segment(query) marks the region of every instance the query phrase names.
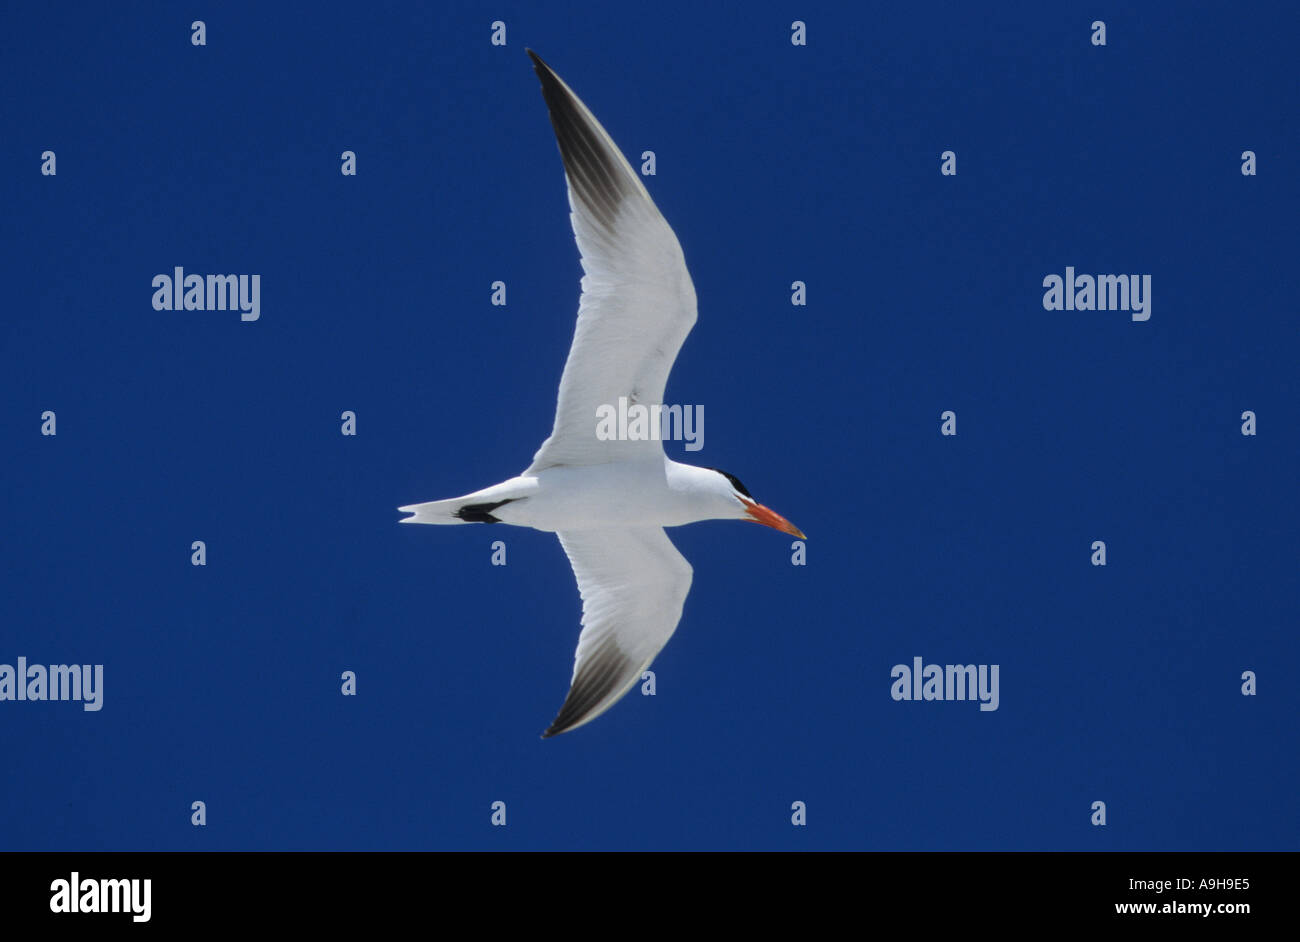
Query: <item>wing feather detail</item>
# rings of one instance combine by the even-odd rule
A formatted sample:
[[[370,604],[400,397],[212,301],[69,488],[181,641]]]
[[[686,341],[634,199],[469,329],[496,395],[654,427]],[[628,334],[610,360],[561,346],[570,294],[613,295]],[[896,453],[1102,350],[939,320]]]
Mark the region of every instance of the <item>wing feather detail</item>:
[[[626,694],[674,633],[692,582],[693,569],[677,550],[661,527],[563,531],[556,533],[571,563],[583,602],[582,630],[577,647],[571,686],[561,709],[543,737],[550,737],[579,727],[601,715]]]
[[[620,397],[644,406],[661,405],[669,371],[698,314],[695,291],[677,238],[656,207],[640,179],[601,125],[572,91],[539,57],[531,53],[565,168],[572,224],[584,272],[575,334],[561,380],[553,431],[536,453],[526,475],[554,466],[590,465],[663,456],[660,440],[624,441],[597,438],[597,409],[603,405],[618,409]]]

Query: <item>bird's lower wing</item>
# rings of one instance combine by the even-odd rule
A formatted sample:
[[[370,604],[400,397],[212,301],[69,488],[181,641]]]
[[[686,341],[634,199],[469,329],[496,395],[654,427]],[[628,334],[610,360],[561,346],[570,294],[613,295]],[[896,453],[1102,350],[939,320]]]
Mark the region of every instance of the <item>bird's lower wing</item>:
[[[549,737],[579,727],[605,712],[631,688],[673,634],[692,581],[693,569],[677,550],[661,527],[563,531],[556,533],[571,563],[583,602],[582,630],[577,647],[571,687],[558,715],[543,735]]]
[[[681,346],[697,317],[696,295],[677,238],[652,201],[640,179],[588,109],[544,62],[533,56],[565,167],[572,222],[584,272],[577,324],[559,388],[554,428],[525,473],[534,473],[550,466],[591,465],[663,455],[657,427],[649,432],[654,437],[622,440],[598,433],[598,410],[616,414],[621,400],[647,408],[662,406],[667,378]]]

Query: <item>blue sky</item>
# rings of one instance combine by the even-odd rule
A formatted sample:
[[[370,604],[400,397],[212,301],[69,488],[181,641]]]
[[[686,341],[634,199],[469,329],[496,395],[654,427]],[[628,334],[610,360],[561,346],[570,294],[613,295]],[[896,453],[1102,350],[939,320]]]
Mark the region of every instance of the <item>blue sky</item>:
[[[109,14],[21,7],[9,15],[3,161],[10,305],[0,325],[3,546],[0,662],[104,664],[104,706],[1,701],[0,847],[8,849],[1297,849],[1297,529],[1294,6],[1287,4],[935,4],[846,9],[842,5],[558,4],[286,6],[133,4]],[[586,102],[626,153],[656,152],[649,190],[685,248],[700,315],[669,380],[667,401],[705,406],[705,450],[671,457],[726,469],[808,534],[806,567],[791,566],[790,539],[765,529],[718,521],[669,531],[696,573],[678,632],[656,662],[657,696],[631,695],[585,729],[541,741],[566,692],[581,605],[555,537],[502,527],[397,527],[397,505],[464,494],[520,472],[548,432],[579,293],[561,163],[525,46],[537,50]],[[174,269],[261,275],[261,319],[226,312],[154,311],[152,277]],[[1000,707],[890,699],[892,666],[925,662],[1000,665]],[[1152,275],[1151,320],[1113,311],[1044,311],[1042,279],[1066,271]],[[790,44],[791,20],[807,22],[807,46]],[[508,566],[489,564],[495,539],[507,541]],[[207,566],[190,566],[191,541],[206,542]],[[342,671],[356,671],[358,696],[340,695]],[[1106,20],[1107,46],[1090,44],[1092,20]],[[490,45],[492,20],[506,21],[507,46]],[[508,283],[508,305],[489,304],[494,280]],[[808,826],[791,826],[791,802],[806,802]],[[940,175],[942,151],[957,153],[957,176]],[[807,283],[807,306],[790,305],[792,281]],[[340,174],[341,151],[356,152],[357,176]],[[356,412],[358,435],[340,435],[342,411]],[[956,412],[957,436],[939,435],[944,410]],[[206,21],[207,46],[189,43],[195,18]],[[1241,175],[1242,151],[1256,152],[1258,175]],[[507,827],[489,824],[496,800],[507,802]],[[1090,564],[1094,540],[1106,541],[1107,566]],[[207,826],[190,825],[194,800],[206,802]],[[45,410],[57,413],[57,436],[40,435]],[[1257,414],[1258,435],[1240,434],[1244,410]],[[44,150],[56,152],[57,175],[39,173]],[[1257,672],[1258,695],[1240,693],[1245,670]],[[1106,802],[1106,826],[1090,824],[1092,802]]]

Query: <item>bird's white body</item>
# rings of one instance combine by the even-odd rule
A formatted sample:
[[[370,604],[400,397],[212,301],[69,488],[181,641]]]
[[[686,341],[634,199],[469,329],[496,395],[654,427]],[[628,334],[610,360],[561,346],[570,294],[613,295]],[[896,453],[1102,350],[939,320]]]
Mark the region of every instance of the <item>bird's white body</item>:
[[[411,516],[400,522],[431,524],[503,523],[556,533],[570,561],[583,602],[583,619],[569,694],[546,736],[571,730],[599,716],[627,692],[675,631],[692,581],[692,567],[673,546],[662,528],[713,519],[748,519],[803,537],[788,521],[754,501],[739,480],[725,472],[678,463],[666,457],[658,440],[610,440],[597,434],[598,411],[621,401],[661,405],[668,374],[684,339],[696,321],[696,296],[678,241],[628,162],[587,108],[547,65],[533,56],[566,170],[573,228],[584,272],[577,324],[560,385],[553,430],[522,474],[467,496],[400,507]]]
[[[403,522],[456,524],[467,522],[454,516],[455,510],[466,505],[511,501],[491,511],[498,522],[550,532],[632,526],[678,526],[711,519],[746,519],[745,506],[737,502],[725,479],[713,470],[680,463],[662,455],[658,458],[590,466],[553,467],[534,473],[526,473],[462,497],[402,508],[417,515]]]

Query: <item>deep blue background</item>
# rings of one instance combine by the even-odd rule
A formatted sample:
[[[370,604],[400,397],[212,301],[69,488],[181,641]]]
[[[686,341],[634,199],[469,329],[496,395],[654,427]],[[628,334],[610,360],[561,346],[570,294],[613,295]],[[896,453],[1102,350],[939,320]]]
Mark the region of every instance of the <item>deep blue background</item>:
[[[0,324],[3,559],[0,662],[105,664],[105,706],[0,702],[0,849],[485,848],[1247,849],[1300,847],[1297,799],[1297,213],[1295,4],[891,4],[640,5],[508,3],[449,5],[128,5],[96,11],[13,6],[4,27],[3,173],[7,305]],[[591,726],[549,742],[537,738],[564,698],[581,607],[556,539],[506,527],[398,527],[396,505],[463,494],[518,473],[547,433],[576,308],[579,271],[557,150],[525,45],[545,56],[630,154],[657,152],[650,192],[681,238],[701,313],[670,378],[667,401],[705,405],[705,451],[672,457],[728,469],[809,534],[807,567],[792,567],[787,537],[721,521],[669,531],[696,571],[679,631],[657,661],[658,696],[631,695]],[[941,663],[1000,663],[1002,707],[891,701],[889,668],[916,655]],[[1043,311],[1041,279],[1065,269],[1153,275],[1152,320],[1134,324],[1125,313]],[[192,273],[261,273],[263,315],[153,311],[151,279],[179,264]],[[489,565],[492,540],[507,540],[509,566]],[[1241,671],[1259,672],[1259,696],[1240,695]],[[508,827],[489,826],[490,803],[508,802]],[[341,671],[358,672],[359,696],[340,696]],[[342,410],[359,414],[358,437],[339,435]],[[794,18],[808,21],[807,48],[788,42]],[[493,280],[508,282],[508,307],[488,304]],[[38,434],[44,409],[58,412],[57,438]],[[808,282],[808,306],[789,305],[792,280]],[[489,45],[492,20],[508,22],[507,47]],[[958,177],[938,173],[943,150],[958,152]],[[958,437],[939,436],[944,409],[958,413]],[[1094,18],[1108,22],[1108,46],[1089,44]],[[207,541],[208,567],[189,565],[194,539]],[[790,826],[793,800],[808,803],[808,827]],[[207,802],[208,827],[188,823],[193,800]],[[357,177],[338,173],[343,149],[358,154]],[[1258,437],[1239,434],[1244,409],[1258,413]],[[1089,565],[1095,539],[1107,541],[1109,566]],[[189,44],[194,18],[207,21],[207,47]],[[1107,802],[1108,826],[1089,825],[1092,801]],[[44,149],[57,152],[58,176],[39,175]],[[1258,154],[1259,176],[1240,175],[1244,149]]]

